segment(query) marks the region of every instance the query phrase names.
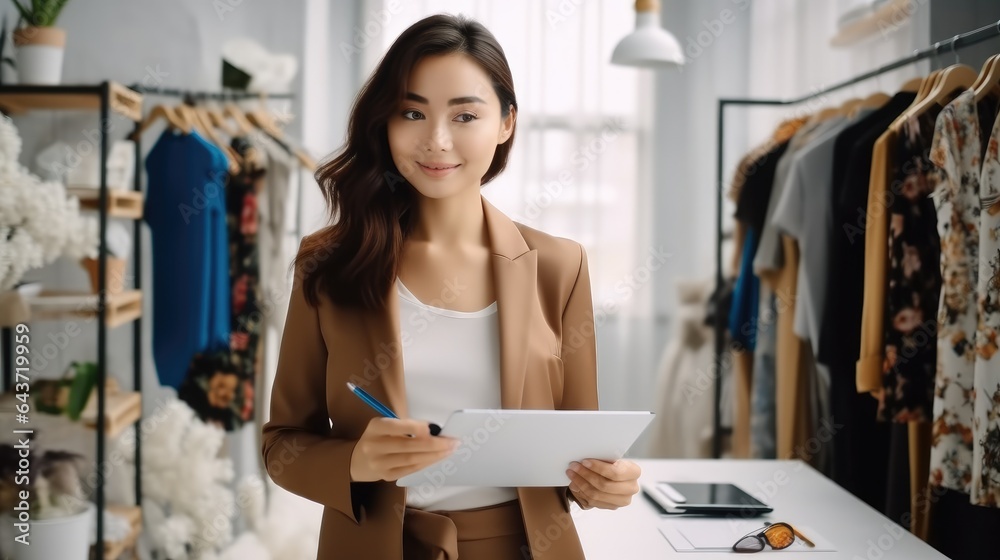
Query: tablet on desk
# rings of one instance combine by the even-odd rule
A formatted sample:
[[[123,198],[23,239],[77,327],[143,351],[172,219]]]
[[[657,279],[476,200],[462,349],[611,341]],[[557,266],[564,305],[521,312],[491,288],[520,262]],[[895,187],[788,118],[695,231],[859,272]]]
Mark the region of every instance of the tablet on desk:
[[[773,509],[733,484],[727,483],[703,483],[657,481],[642,484],[643,493],[655,502],[664,513],[677,514],[722,515],[734,514],[742,516],[753,516],[771,512]]]
[[[570,481],[565,473],[571,462],[589,458],[613,461],[621,459],[656,415],[648,411],[572,411],[493,409],[466,409],[453,412],[442,428],[440,435],[458,438],[462,443],[450,457],[397,480],[397,486],[412,487],[427,485],[435,486],[555,487],[568,485]]]

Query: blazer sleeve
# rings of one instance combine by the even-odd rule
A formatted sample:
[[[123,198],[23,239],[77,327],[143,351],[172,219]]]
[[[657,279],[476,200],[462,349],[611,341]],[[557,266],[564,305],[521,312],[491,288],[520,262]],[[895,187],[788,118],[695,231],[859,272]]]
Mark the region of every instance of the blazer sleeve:
[[[579,245],[580,259],[577,275],[562,316],[562,339],[561,358],[564,364],[565,381],[561,408],[565,410],[599,410],[598,393],[595,321],[588,261],[585,249]]]
[[[565,381],[561,409],[568,410],[599,410],[597,373],[596,328],[588,261],[585,249],[580,245],[580,262],[575,281],[562,316],[562,339],[561,358],[564,364]],[[570,512],[569,501],[576,501],[568,487],[561,488],[562,505],[565,511]]]
[[[359,515],[355,511],[355,495],[361,483],[350,482],[350,462],[357,440],[331,437],[331,423],[326,404],[326,376],[327,348],[320,327],[317,309],[308,304],[303,294],[301,273],[297,264],[273,383],[269,421],[262,426],[262,454],[268,475],[279,486],[290,492],[339,511],[357,524]]]

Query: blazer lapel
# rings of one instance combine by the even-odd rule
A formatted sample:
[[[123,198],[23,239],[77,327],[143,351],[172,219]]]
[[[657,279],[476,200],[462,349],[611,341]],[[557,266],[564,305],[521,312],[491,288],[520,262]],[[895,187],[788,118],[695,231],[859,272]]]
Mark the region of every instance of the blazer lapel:
[[[528,354],[528,343],[532,306],[537,300],[537,251],[529,249],[514,222],[483,198],[484,213],[492,251],[492,271],[498,308],[500,339],[501,409],[521,409]]]
[[[500,341],[501,409],[517,409],[521,408],[528,354],[527,350],[532,306],[537,300],[537,250],[529,250],[515,223],[481,196],[483,210],[491,248],[491,263],[497,303]],[[399,305],[394,283],[386,300],[384,312],[368,315],[368,325],[370,346],[375,366],[381,369],[381,392],[386,404],[402,418],[409,418],[406,397],[406,391],[399,320]]]

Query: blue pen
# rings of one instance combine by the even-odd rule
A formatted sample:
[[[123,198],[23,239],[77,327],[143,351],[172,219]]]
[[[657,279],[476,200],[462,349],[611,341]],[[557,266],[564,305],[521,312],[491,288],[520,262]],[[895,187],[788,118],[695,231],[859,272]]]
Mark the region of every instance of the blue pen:
[[[367,404],[385,417],[398,419],[398,416],[391,410],[361,388],[350,382],[346,383],[350,390]]]
[[[398,419],[398,416],[390,409],[375,398],[359,387],[351,382],[347,382],[347,387],[357,396],[372,408],[385,417]],[[440,432],[441,428],[435,424],[430,424],[431,434],[437,436]]]

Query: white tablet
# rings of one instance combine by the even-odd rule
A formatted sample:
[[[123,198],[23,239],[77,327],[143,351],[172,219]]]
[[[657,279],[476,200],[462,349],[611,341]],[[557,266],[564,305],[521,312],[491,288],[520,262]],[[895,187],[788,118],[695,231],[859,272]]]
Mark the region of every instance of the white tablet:
[[[656,415],[648,411],[562,411],[540,410],[466,409],[453,412],[442,428],[441,435],[459,438],[463,443],[449,458],[397,480],[397,486],[412,487],[428,484],[436,486],[556,487],[568,485],[570,481],[565,473],[571,462],[590,458],[614,461],[621,459]]]

